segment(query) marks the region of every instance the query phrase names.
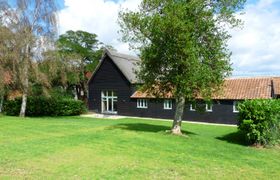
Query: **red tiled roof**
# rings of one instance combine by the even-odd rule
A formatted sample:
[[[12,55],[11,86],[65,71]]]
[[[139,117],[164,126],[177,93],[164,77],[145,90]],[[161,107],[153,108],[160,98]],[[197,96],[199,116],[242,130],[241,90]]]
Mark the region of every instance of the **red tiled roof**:
[[[262,77],[254,78],[242,78],[230,79],[226,79],[220,91],[215,93],[212,97],[212,99],[229,99],[233,100],[252,99],[268,99],[272,98],[272,80],[277,79],[278,86],[277,87],[274,91],[276,92],[280,92],[280,78]],[[137,91],[130,97],[133,98],[155,98],[155,97],[146,92]],[[171,98],[173,94],[169,93],[162,97],[167,98]]]
[[[89,79],[91,78],[92,74],[92,72],[86,72],[85,75],[86,78]]]
[[[264,99],[268,99],[272,98],[272,79],[270,78],[242,78],[238,79],[229,79],[225,80],[223,87],[219,93],[215,93],[213,99]]]
[[[277,78],[273,78],[273,84],[274,92],[276,95],[280,95],[280,77],[275,77]]]
[[[152,94],[147,92],[148,91],[144,92],[140,91],[136,91],[131,97],[132,98],[156,98],[156,96]],[[173,96],[171,92],[169,92],[164,95],[159,97],[166,98],[172,98],[172,96]]]

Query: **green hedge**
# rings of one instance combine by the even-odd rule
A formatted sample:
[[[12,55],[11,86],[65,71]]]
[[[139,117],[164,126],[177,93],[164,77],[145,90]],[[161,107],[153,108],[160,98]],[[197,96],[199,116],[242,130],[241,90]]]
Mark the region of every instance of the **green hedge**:
[[[27,101],[26,116],[64,116],[79,115],[84,112],[86,111],[86,107],[82,101],[78,101],[71,99],[62,99],[52,98],[42,97],[38,96],[40,97],[28,97]],[[20,110],[21,106],[21,98],[17,98],[19,99],[11,100],[7,101],[4,103],[3,110],[6,115],[16,116],[19,115]]]
[[[239,116],[238,123],[239,129],[245,133],[248,140],[251,144],[260,145],[271,145],[279,143],[280,137],[280,100],[248,100],[238,105],[239,112]]]

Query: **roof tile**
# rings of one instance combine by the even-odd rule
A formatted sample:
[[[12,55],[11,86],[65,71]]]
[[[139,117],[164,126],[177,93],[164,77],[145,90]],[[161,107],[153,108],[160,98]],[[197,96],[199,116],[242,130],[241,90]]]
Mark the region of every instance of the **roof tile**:
[[[273,77],[273,82],[274,92],[275,94],[280,96],[280,77],[275,77],[274,79]]]
[[[267,77],[262,78],[258,77],[260,78],[244,78],[226,79],[220,91],[216,92],[212,97],[212,99],[223,100],[232,100],[253,99],[271,99],[272,97],[272,82],[273,78]],[[137,91],[130,97],[133,98],[155,98],[155,97],[146,92]],[[168,98],[172,97],[172,93],[169,93],[163,97]],[[280,85],[280,79],[279,77],[277,82],[279,82],[278,86]],[[277,89],[280,90],[280,87]]]

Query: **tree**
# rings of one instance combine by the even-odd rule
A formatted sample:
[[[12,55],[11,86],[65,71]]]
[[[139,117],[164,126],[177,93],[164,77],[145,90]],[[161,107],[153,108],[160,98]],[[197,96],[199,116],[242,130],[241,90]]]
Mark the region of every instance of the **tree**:
[[[103,44],[97,40],[97,36],[98,35],[83,31],[73,31],[71,30],[60,36],[57,42],[59,52],[63,61],[66,63],[68,70],[71,69],[68,73],[68,79],[69,83],[75,85],[75,91],[79,99],[86,100],[87,98],[87,83],[88,79],[85,74],[94,70],[98,63],[102,55],[103,51]]]
[[[15,34],[18,41],[16,43],[18,57],[18,63],[19,83],[22,90],[22,102],[20,114],[21,118],[25,116],[26,105],[27,99],[30,80],[31,72],[33,66],[33,62],[40,58],[40,54],[43,50],[42,49],[46,42],[50,42],[54,37],[56,33],[56,7],[55,0],[15,0],[11,5],[4,1],[0,2],[2,7],[0,15],[0,19],[5,22],[3,24],[11,30]]]
[[[244,6],[245,0],[176,0],[143,0],[137,12],[128,11],[124,10],[119,13],[119,22],[123,36],[122,41],[129,42],[131,47],[139,50],[141,59],[140,71],[137,74],[139,79],[144,83],[143,88],[154,94],[163,94],[171,91],[176,101],[176,109],[171,132],[175,134],[181,134],[181,124],[185,101],[192,102],[199,96],[205,100],[209,100],[212,93],[218,89],[223,82],[224,78],[228,76],[231,70],[230,61],[230,52],[227,47],[227,41],[230,37],[227,29],[240,25],[240,20],[236,18],[235,13],[240,12]]]
[[[14,41],[15,41],[13,33],[6,27],[0,22],[0,72],[1,76],[0,81],[0,114],[2,111],[2,109],[5,95],[7,94],[13,81],[12,76],[12,70],[14,62],[13,60],[16,59],[14,52]]]
[[[53,89],[59,90],[63,93],[67,95],[69,90],[73,92],[73,86],[75,86],[80,83],[80,73],[78,63],[79,65],[80,56],[79,56],[75,54],[62,54],[56,49],[52,50],[49,50],[42,55],[44,56],[43,61],[42,61],[38,64],[40,71],[47,75],[47,78],[53,87]],[[75,99],[77,98],[75,95]],[[76,94],[75,91],[74,94]]]
[[[4,82],[5,84],[4,79],[5,78],[1,78],[0,81],[0,114],[2,112],[2,108],[4,99],[4,91],[3,91],[5,87],[5,86]],[[4,74],[5,72],[1,66],[0,67],[0,74]]]

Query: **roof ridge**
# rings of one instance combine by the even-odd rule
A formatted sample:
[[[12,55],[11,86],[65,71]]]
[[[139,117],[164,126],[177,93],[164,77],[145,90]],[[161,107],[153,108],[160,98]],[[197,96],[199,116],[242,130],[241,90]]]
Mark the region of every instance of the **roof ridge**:
[[[140,61],[140,58],[136,56],[131,55],[117,52],[118,51],[109,50],[111,49],[106,49],[107,52],[112,56],[117,57],[131,61]]]
[[[225,78],[225,80],[240,80],[245,79],[243,80],[248,79],[267,79],[280,78],[280,77],[276,77],[266,76],[262,76],[260,77],[235,77]]]
[[[133,58],[129,58],[119,55],[114,55],[110,54],[113,56],[117,57],[131,61],[140,61],[140,59],[137,59],[137,57],[134,58],[134,56],[130,56]]]

